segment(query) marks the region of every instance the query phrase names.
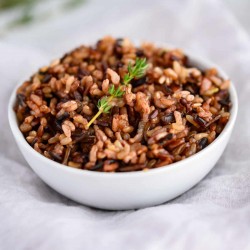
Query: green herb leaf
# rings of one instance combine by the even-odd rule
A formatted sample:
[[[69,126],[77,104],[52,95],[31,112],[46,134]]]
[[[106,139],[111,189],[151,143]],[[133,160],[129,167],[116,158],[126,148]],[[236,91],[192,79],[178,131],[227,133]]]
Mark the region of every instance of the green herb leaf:
[[[108,97],[106,96],[104,97],[99,100],[97,105],[99,110],[102,110],[102,112],[107,113],[108,113],[111,108],[111,105],[109,104]]]
[[[121,90],[121,86],[119,86],[116,90],[115,87],[116,86],[112,85],[110,86],[108,91],[111,96],[115,97],[119,97],[123,96],[124,92],[124,91]]]
[[[143,77],[145,75],[148,65],[146,61],[146,58],[136,58],[135,64],[132,68],[131,63],[128,64],[128,72],[124,77],[123,82],[126,86],[132,79],[137,78],[135,79]]]

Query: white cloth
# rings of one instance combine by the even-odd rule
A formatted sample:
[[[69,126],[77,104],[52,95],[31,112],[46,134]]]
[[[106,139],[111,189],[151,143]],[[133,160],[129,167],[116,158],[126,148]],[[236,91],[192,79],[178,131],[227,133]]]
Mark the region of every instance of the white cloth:
[[[0,249],[6,250],[35,249],[46,249],[123,250],[159,250],[180,250],[184,249],[201,250],[245,250],[250,249],[250,101],[250,41],[245,32],[221,2],[208,0],[200,1],[196,0],[162,1],[158,0],[120,1],[111,0],[105,1],[88,1],[80,8],[61,17],[38,23],[7,33],[0,42],[0,199]],[[162,205],[133,211],[111,212],[92,209],[68,200],[44,184],[29,167],[16,146],[8,125],[7,116],[7,104],[11,91],[23,75],[27,76],[56,56],[77,45],[101,38],[105,34],[111,34],[118,37],[127,36],[136,40],[162,41],[188,49],[210,59],[224,68],[236,85],[239,97],[239,111],[237,123],[228,146],[217,164],[207,177],[189,191],[172,201]]]

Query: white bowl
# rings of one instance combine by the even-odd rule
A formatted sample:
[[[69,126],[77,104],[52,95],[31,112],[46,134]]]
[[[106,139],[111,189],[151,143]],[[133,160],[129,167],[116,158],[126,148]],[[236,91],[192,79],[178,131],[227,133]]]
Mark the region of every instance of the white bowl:
[[[223,152],[229,140],[236,118],[238,107],[237,94],[234,86],[231,83],[230,92],[230,96],[232,103],[231,115],[229,121],[220,135],[209,145],[205,149],[186,159],[166,166],[146,171],[119,173],[107,173],[76,169],[60,164],[45,157],[38,153],[27,143],[18,126],[15,112],[13,110],[17,87],[13,92],[10,99],[8,109],[8,114],[10,126],[18,146],[30,166],[41,179],[51,187],[63,195],[73,200],[86,205],[99,208],[113,210],[136,209],[160,204],[170,200],[182,194],[191,188],[207,175],[207,174],[214,166]],[[228,76],[216,65],[204,60],[187,54],[193,65],[203,68],[207,68],[216,67],[223,78],[228,79]]]

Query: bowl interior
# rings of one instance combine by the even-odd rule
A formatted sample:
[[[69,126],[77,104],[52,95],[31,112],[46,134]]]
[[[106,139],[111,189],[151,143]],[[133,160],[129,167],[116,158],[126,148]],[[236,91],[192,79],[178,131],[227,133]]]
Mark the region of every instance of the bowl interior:
[[[158,168],[147,170],[149,171],[144,171],[117,173],[113,173],[99,172],[77,169],[69,167],[51,160],[40,154],[36,151],[28,144],[23,135],[19,129],[15,113],[13,107],[15,103],[16,97],[16,89],[22,84],[22,80],[15,88],[12,93],[9,102],[8,109],[8,113],[9,123],[12,131],[15,138],[24,149],[29,152],[29,154],[36,158],[45,162],[52,167],[60,168],[64,171],[74,172],[83,175],[90,175],[92,176],[97,175],[101,175],[104,177],[119,178],[126,175],[126,176],[135,177],[139,175],[146,174],[155,174],[167,171],[172,171],[177,168],[183,167],[190,162],[190,159],[197,158],[197,159],[201,157],[203,153],[208,150],[216,144],[228,133],[230,133],[234,125],[236,119],[238,108],[238,102],[236,90],[233,83],[231,81],[230,91],[230,98],[232,103],[232,107],[230,111],[230,119],[221,133],[215,140],[204,149],[193,155],[181,161],[173,163],[169,165]],[[218,69],[219,75],[225,79],[230,79],[226,74],[219,66],[212,63],[207,60],[201,59],[197,56],[195,56],[185,52],[185,53],[189,58],[191,65],[198,67],[201,69],[211,68],[214,67]],[[171,46],[161,46],[169,48]]]

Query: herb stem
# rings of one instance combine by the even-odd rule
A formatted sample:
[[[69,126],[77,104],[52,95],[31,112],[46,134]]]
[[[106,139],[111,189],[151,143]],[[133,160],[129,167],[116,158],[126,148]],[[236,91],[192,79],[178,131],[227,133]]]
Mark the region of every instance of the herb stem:
[[[108,103],[110,103],[114,97],[115,96],[110,96],[108,99]]]
[[[89,128],[94,121],[102,114],[103,110],[103,109],[100,108],[98,112],[96,114],[89,122],[86,127]]]

